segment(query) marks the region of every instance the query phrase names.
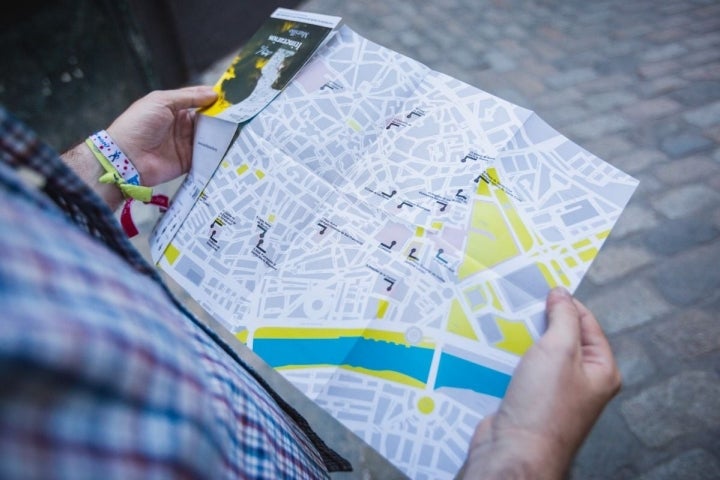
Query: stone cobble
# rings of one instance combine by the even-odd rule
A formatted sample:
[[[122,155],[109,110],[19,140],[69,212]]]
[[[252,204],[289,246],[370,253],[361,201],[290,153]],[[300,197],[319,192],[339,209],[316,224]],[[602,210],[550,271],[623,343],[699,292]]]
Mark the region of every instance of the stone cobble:
[[[720,268],[717,268],[720,257],[720,242],[715,242],[693,248],[660,262],[650,273],[653,281],[660,294],[671,303],[678,306],[685,307],[707,303],[720,296]],[[717,316],[717,311],[713,312]]]
[[[616,333],[654,321],[666,314],[671,310],[669,305],[645,278],[638,279],[625,282],[616,282],[596,295],[585,295],[588,286],[585,282],[580,288],[580,299],[587,297],[586,304],[594,313],[605,330],[609,334]]]
[[[708,221],[707,216],[701,213],[694,216],[690,216],[661,224],[656,228],[645,232],[643,240],[646,247],[661,257],[677,254],[691,249],[717,238],[720,233],[716,225]]]
[[[677,318],[653,326],[649,336],[657,347],[668,353],[672,357],[688,358],[701,357],[712,352],[720,351],[720,322],[716,321],[718,317],[705,311],[697,309],[688,309],[680,314]],[[677,324],[684,326],[681,330],[677,330]]]
[[[720,385],[717,372],[699,371],[684,371],[621,402],[621,411],[630,428],[645,446],[652,448],[664,446],[676,438],[709,428],[713,429],[720,426]],[[658,416],[663,418],[661,422],[657,421]]]
[[[720,478],[720,463],[715,456],[702,449],[694,449],[683,453],[659,465],[637,479],[640,480],[675,480],[681,478],[685,480],[715,480]]]

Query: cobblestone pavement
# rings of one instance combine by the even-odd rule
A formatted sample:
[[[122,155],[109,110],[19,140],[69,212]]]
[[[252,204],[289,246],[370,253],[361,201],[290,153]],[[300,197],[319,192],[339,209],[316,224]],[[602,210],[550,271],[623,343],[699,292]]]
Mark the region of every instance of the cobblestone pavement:
[[[438,70],[532,110],[572,140],[640,180],[640,185],[576,295],[596,313],[610,338],[624,377],[624,388],[605,411],[576,460],[571,475],[573,479],[720,479],[720,1],[603,0],[599,1],[442,0],[437,2],[370,0],[310,0],[300,5],[303,10],[338,15],[352,28],[370,40],[410,56]]]
[[[716,1],[586,1],[446,0],[439,2],[368,0],[308,0],[299,9],[341,16],[349,26],[372,41],[399,51],[438,70],[532,110],[578,144],[639,179],[640,185],[576,295],[597,314],[611,341],[624,378],[623,390],[608,406],[575,460],[571,479],[720,479],[720,170],[720,4]],[[355,456],[356,470],[352,478],[386,478],[399,475],[366,450]],[[346,452],[358,448],[351,438],[337,432]]]

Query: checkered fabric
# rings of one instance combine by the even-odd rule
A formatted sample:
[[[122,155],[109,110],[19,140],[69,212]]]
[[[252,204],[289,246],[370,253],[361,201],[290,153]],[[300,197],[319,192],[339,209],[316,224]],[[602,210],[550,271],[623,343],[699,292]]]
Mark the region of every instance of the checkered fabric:
[[[127,241],[112,213],[92,191],[64,165],[61,158],[0,107],[0,389],[0,478],[146,479],[151,478],[328,478],[328,471],[350,469],[350,465],[319,439],[302,417],[289,406],[216,335],[195,318],[172,297],[155,270]]]

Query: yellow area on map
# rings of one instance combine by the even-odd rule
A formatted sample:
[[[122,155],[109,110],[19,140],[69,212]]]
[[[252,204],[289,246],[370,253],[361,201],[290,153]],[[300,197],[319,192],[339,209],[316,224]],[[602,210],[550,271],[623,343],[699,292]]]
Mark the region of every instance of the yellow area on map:
[[[257,169],[256,171],[255,169],[255,174],[258,179],[263,179],[265,175],[265,172],[259,169]]]
[[[496,323],[500,330],[503,336],[503,340],[495,343],[495,347],[508,352],[521,356],[530,348],[533,343],[533,338],[523,321],[512,321],[496,317]]]
[[[236,169],[236,173],[239,175],[241,175],[246,172],[249,168],[250,167],[246,164],[242,164]]]
[[[589,263],[594,260],[599,252],[598,248],[593,243],[591,239],[583,239],[572,244],[572,247],[576,249],[578,256],[582,262]],[[609,236],[611,230],[605,230],[595,234],[595,238],[601,242]],[[570,267],[575,265],[569,265],[571,263],[566,261]]]
[[[533,240],[532,236],[526,227],[517,210],[513,208],[509,196],[503,191],[498,189],[495,193],[503,208],[504,212],[508,219],[516,236],[520,243],[522,249],[526,252],[530,250],[533,245]]]
[[[478,182],[477,194],[488,199],[481,198],[475,201],[472,208],[471,225],[471,230],[468,235],[463,262],[458,271],[458,275],[461,280],[484,270],[491,268],[520,254],[521,250],[528,253],[533,247],[535,240],[523,221],[518,211],[513,205],[513,201],[508,194],[496,185],[501,185],[500,179],[496,169],[490,167],[485,173],[487,180]]]
[[[492,304],[495,309],[499,311],[503,311],[504,309],[499,297],[496,293],[489,281],[486,285],[486,286],[491,295],[492,299]]]
[[[249,329],[245,329],[235,334],[236,338],[242,342],[242,343],[247,344],[247,340],[249,335]]]
[[[433,412],[435,407],[435,403],[433,399],[427,396],[422,396],[418,401],[417,405],[420,412],[424,414],[429,414]]]
[[[572,247],[576,249],[576,250],[591,245],[591,241],[588,239],[583,239],[572,244]]]
[[[549,287],[552,288],[558,284],[551,270],[545,264],[540,262],[536,262],[535,264],[538,268]],[[559,264],[557,267],[559,268]]]
[[[485,171],[485,176],[491,181],[478,181],[478,187],[476,191],[478,195],[490,197],[492,196],[492,191],[490,183],[491,182],[494,184],[499,184],[499,179],[496,168],[490,168]]]
[[[175,247],[171,242],[166,248],[164,254],[163,254],[166,259],[170,265],[173,265],[177,259],[180,255],[180,250]]]
[[[373,370],[361,367],[357,367],[346,365],[339,365],[338,367],[343,369],[360,373],[384,379],[393,382],[399,383],[417,388],[424,388],[426,384],[412,377],[395,371],[387,370]]]
[[[592,243],[591,239],[583,239],[572,244],[572,246],[578,253],[579,259],[586,263],[590,262],[598,255],[598,250]],[[601,236],[603,235],[607,236],[606,232],[602,232],[596,236],[600,239],[605,238]]]
[[[488,231],[488,236],[498,237],[496,236],[510,237],[510,231],[500,208],[494,203],[482,200],[479,200],[474,203],[472,213],[471,222],[471,227],[476,230]]]
[[[467,244],[463,262],[459,268],[458,275],[461,280],[469,276],[494,266],[519,254],[515,241],[509,227],[497,205],[483,200],[477,200],[473,206],[472,219],[472,229],[481,231],[470,231],[467,238]]]
[[[374,329],[364,329],[361,336],[366,339],[373,340],[384,341],[406,346],[410,346],[407,342],[406,337],[404,332],[396,332]],[[424,341],[413,343],[413,347],[434,348],[436,344]]]
[[[355,131],[358,132],[362,131],[362,126],[355,120],[351,118],[350,118],[346,120],[347,125]]]
[[[359,337],[363,335],[364,329],[341,329],[321,328],[281,327],[259,327],[254,334],[254,338],[273,339],[298,338],[325,339],[336,339],[342,337],[354,336]]]
[[[450,310],[447,328],[448,332],[454,333],[463,337],[468,338],[476,341],[478,338],[471,324],[460,303],[457,299],[453,299]]]
[[[435,344],[430,342],[423,341],[415,343],[412,345],[408,344],[404,332],[394,332],[376,329],[364,329],[360,328],[350,329],[309,327],[305,328],[301,327],[260,327],[255,332],[253,336],[260,339],[286,339],[290,338],[297,339],[336,339],[344,337],[359,337],[370,340],[383,341],[410,347],[435,348]]]
[[[561,282],[566,286],[570,286],[570,280],[565,273],[561,266],[559,262],[555,260],[551,260],[550,263],[558,277],[559,277]],[[552,283],[550,286],[553,287]]]
[[[387,309],[389,305],[389,301],[382,299],[378,300],[378,305],[376,314],[376,318],[381,319],[385,316]]]
[[[598,254],[598,250],[594,247],[587,249],[579,252],[578,254],[581,260],[582,260],[587,263],[588,262],[592,261],[597,255]]]

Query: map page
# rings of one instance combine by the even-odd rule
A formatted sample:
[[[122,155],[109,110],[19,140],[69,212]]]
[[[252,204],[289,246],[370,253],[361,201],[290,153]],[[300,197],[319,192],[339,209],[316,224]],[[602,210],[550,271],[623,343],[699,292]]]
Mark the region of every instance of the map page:
[[[151,247],[158,265],[180,283],[208,312],[307,395],[413,479],[453,478],[463,462],[475,425],[498,407],[519,359],[545,329],[544,309],[546,293],[559,284],[574,292],[637,186],[637,181],[568,140],[531,112],[371,42],[343,25],[272,102],[242,128],[203,186],[178,191],[187,207],[179,220],[172,207],[156,226]]]

